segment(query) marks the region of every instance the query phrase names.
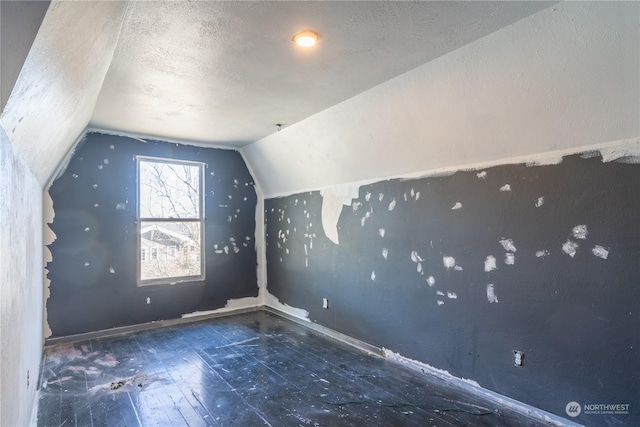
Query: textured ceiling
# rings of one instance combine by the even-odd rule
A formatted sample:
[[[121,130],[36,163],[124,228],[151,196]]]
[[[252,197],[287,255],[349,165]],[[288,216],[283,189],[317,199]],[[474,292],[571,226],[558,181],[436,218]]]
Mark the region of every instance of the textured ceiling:
[[[140,1],[130,3],[114,56],[100,92],[90,123],[91,127],[118,132],[239,147],[260,139],[276,131],[276,122],[288,126],[405,72],[491,33],[550,5],[546,2],[332,2],[328,1],[190,2],[154,2]],[[310,28],[321,34],[318,46],[306,51],[290,42],[293,33]]]

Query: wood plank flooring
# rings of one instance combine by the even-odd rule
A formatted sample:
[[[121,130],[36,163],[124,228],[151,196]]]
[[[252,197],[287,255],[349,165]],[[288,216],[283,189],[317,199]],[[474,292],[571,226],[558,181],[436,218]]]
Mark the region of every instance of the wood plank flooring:
[[[436,426],[539,426],[546,425],[502,408],[497,408],[483,399],[446,386],[442,381],[340,343],[302,326],[263,311],[115,337],[46,347],[41,372],[36,425],[52,427],[91,426]]]

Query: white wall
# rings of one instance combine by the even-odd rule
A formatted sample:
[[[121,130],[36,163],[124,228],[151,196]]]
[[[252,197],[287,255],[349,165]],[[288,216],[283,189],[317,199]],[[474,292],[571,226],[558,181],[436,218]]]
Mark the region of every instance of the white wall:
[[[87,125],[113,54],[128,4],[124,2],[76,2],[54,1],[50,5],[0,118],[1,125],[0,210],[0,303],[1,359],[0,378],[0,426],[28,426],[33,406],[43,345],[43,188],[68,151]],[[30,380],[27,388],[27,371]]]
[[[0,426],[23,426],[29,424],[36,391],[43,345],[43,277],[42,204],[42,188],[6,135],[4,128],[0,125],[0,362]],[[27,386],[27,374],[30,380]]]
[[[47,182],[73,144],[87,126],[115,49],[128,3],[96,1],[83,2],[53,1],[50,5],[10,97],[0,118],[9,137],[38,179],[42,186]]]
[[[244,148],[243,154],[251,166],[267,197],[343,183],[396,176],[450,167],[467,165],[638,137],[640,133],[640,2],[571,2],[558,4],[413,70]]]

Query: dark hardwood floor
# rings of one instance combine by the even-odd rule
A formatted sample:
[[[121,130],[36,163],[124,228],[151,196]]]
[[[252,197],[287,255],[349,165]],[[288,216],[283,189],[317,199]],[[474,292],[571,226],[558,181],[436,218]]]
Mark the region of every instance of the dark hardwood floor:
[[[445,386],[442,381],[340,343],[302,326],[263,311],[115,337],[47,347],[42,365],[38,401],[38,426],[64,427],[77,426],[385,426],[537,426],[546,425],[494,405],[476,396]]]

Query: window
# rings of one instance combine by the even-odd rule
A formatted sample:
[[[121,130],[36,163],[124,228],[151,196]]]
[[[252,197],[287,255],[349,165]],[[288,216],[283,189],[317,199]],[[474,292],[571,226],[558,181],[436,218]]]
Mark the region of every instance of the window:
[[[167,246],[167,259],[175,259],[176,255],[176,251],[177,247],[175,246]]]
[[[204,187],[203,175],[204,164],[200,163],[143,157],[138,157],[138,246],[140,250],[140,259],[138,263],[138,285],[180,282],[178,281],[204,280],[204,248],[202,244],[204,232],[204,205],[203,201]]]

